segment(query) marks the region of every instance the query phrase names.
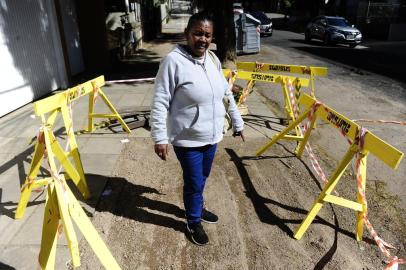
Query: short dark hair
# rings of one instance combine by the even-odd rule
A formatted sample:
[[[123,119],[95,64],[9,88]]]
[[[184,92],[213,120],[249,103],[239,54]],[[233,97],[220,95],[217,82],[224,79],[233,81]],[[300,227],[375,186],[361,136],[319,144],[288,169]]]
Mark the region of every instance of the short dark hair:
[[[207,21],[213,24],[213,18],[211,14],[205,11],[204,11],[193,14],[191,17],[190,17],[187,25],[186,30],[187,31],[193,26],[197,23]]]

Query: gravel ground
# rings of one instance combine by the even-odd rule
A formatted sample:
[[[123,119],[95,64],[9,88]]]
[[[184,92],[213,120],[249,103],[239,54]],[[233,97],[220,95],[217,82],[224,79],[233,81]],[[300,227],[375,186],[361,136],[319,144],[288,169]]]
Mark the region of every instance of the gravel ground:
[[[293,156],[289,149],[294,147],[293,143],[284,143],[273,147],[271,152],[260,159],[253,158],[255,148],[267,141],[263,139],[252,139],[243,144],[237,144],[233,138],[226,138],[220,145],[206,189],[205,198],[207,207],[219,215],[221,221],[217,224],[203,224],[210,237],[210,244],[203,247],[193,245],[185,234],[185,223],[182,202],[182,184],[181,171],[173,152],[169,160],[164,163],[152,154],[153,145],[149,139],[137,139],[127,144],[118,161],[115,171],[105,188],[113,190],[110,195],[101,198],[93,222],[123,269],[324,269],[383,269],[381,254],[365,232],[365,241],[358,244],[354,239],[355,218],[354,211],[326,204],[301,240],[295,240],[292,236],[320,191],[320,185],[305,162]],[[405,256],[406,229],[400,210],[393,206],[397,202],[380,187],[368,185],[370,218],[386,241],[402,248],[394,253]],[[82,241],[80,249],[83,253],[81,269],[104,269],[86,242]],[[338,190],[341,195],[351,199],[355,197],[352,173],[346,173]]]

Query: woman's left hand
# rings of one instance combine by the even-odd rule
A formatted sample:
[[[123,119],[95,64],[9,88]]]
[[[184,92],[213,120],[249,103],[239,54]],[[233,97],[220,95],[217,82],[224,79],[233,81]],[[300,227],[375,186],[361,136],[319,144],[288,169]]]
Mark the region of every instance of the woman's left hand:
[[[163,160],[167,160],[166,159],[169,154],[169,149],[168,144],[155,144],[154,146],[154,150],[157,155]]]

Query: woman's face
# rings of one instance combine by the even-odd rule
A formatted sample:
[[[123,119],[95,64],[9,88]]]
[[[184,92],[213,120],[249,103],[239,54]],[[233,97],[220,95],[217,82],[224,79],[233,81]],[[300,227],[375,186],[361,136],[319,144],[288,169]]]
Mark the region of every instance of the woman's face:
[[[213,32],[213,26],[211,22],[207,21],[199,21],[192,25],[190,29],[186,29],[185,32],[187,43],[193,55],[199,57],[203,56],[206,50],[209,46],[212,40]]]

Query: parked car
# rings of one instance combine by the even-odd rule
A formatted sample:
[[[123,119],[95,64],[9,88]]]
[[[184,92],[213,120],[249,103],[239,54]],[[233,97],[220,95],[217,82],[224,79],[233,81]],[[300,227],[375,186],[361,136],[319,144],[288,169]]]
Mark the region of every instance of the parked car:
[[[319,16],[314,18],[311,22],[307,24],[305,32],[305,40],[309,41],[314,38],[322,40],[324,44],[336,43],[347,44],[353,48],[360,44],[362,40],[362,35],[360,31],[352,25],[350,25],[346,19],[341,17],[325,16]]]
[[[273,32],[272,21],[265,13],[260,11],[255,11],[257,12],[250,12],[251,15],[255,18],[261,22],[260,27],[260,32],[261,36],[267,35],[271,36]]]

